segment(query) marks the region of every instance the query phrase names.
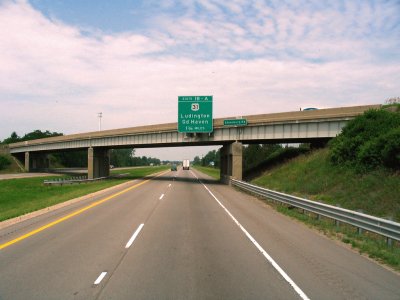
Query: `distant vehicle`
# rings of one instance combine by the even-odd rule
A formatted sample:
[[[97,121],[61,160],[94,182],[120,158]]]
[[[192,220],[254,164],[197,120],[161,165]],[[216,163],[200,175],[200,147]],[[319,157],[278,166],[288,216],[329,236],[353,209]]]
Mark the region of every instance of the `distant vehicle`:
[[[188,159],[184,159],[183,162],[183,170],[189,170],[190,166],[190,161]]]
[[[172,164],[171,167],[171,171],[177,171],[177,165],[176,164]]]
[[[319,108],[315,108],[311,107],[309,108],[304,108],[303,111],[316,110]]]

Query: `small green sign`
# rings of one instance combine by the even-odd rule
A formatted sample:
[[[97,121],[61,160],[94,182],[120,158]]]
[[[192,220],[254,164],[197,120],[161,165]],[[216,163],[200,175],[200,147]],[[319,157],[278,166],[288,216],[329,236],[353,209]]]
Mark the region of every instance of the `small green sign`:
[[[246,126],[248,124],[247,119],[227,119],[223,121],[223,125],[226,126]]]
[[[208,133],[213,131],[213,117],[212,110],[213,96],[178,96],[178,132],[185,133],[199,133],[206,132]]]

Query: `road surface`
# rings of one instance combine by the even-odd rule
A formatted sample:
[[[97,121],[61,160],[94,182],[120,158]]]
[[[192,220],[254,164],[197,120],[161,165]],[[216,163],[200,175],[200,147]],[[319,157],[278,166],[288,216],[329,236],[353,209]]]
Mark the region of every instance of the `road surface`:
[[[0,299],[355,299],[400,299],[400,276],[369,260],[297,222],[279,214],[262,202],[231,187],[220,184],[193,170],[185,171],[181,169],[176,172],[169,171],[150,180],[135,181],[118,192],[114,191],[106,193],[4,229],[0,231]]]

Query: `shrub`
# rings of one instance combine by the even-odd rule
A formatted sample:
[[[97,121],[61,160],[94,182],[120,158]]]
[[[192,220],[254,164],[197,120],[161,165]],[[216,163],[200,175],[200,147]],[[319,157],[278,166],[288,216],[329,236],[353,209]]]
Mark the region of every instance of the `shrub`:
[[[396,170],[400,170],[400,127],[392,130],[386,134],[383,138],[385,142],[385,143],[382,150],[381,151],[382,159],[383,163],[386,167],[391,168]]]
[[[335,164],[345,164],[353,166],[357,170],[365,171],[377,168],[382,166],[394,169],[399,169],[400,131],[400,114],[395,112],[382,109],[377,110],[370,110],[350,121],[339,136],[330,142],[330,160]]]
[[[10,159],[6,156],[2,155],[0,155],[0,170],[4,169],[11,164],[11,163]]]

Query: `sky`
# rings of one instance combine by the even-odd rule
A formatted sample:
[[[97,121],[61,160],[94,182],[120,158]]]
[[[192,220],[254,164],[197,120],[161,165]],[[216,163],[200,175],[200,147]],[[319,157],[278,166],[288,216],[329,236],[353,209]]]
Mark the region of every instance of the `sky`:
[[[14,131],[21,136],[36,129],[72,134],[98,130],[98,113],[102,111],[102,130],[164,123],[177,122],[178,96],[191,95],[213,95],[213,116],[217,118],[292,111],[307,107],[325,108],[385,103],[386,99],[400,96],[400,1],[354,0],[339,1],[301,0],[295,1],[273,0],[165,0],[158,1],[110,0],[0,0],[0,140],[7,138]],[[192,148],[138,149],[136,155],[154,156],[163,159],[178,160],[204,154],[215,147]]]

